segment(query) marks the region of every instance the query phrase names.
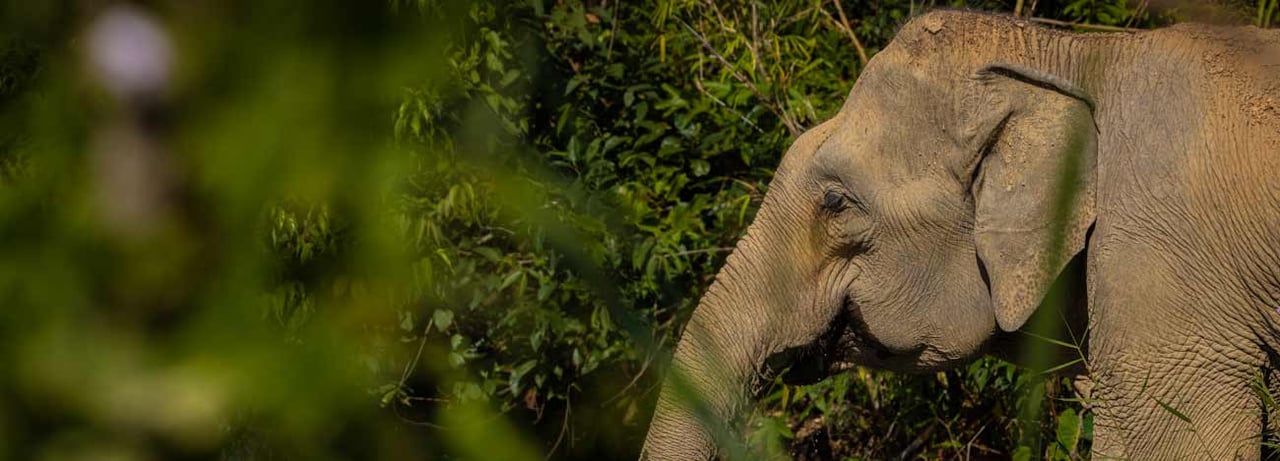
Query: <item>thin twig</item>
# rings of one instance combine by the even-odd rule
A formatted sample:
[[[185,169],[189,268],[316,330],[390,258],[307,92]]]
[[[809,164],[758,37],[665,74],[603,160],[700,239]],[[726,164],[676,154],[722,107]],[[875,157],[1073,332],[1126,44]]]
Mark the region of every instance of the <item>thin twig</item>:
[[[611,54],[615,39],[618,32],[618,27],[620,22],[618,16],[620,10],[619,5],[623,2],[619,0],[614,3],[614,11],[611,19],[613,23],[609,41],[606,52],[606,61],[611,62]]]
[[[668,254],[667,257],[676,257],[696,254],[713,253],[729,252],[733,250],[733,247],[715,247],[713,248],[699,249],[689,250]]]
[[[736,183],[747,189],[753,200],[754,199],[761,199],[763,194],[760,193],[759,188],[755,185],[746,181],[736,178],[729,178],[731,181]]]
[[[728,22],[714,1],[708,0],[704,0],[704,3],[712,9],[719,21],[720,28],[723,30],[729,30],[733,31],[734,29],[725,27]]]
[[[798,136],[802,131],[786,112],[779,107],[774,99],[765,97],[756,85],[738,71],[735,66],[714,49],[708,39],[681,18],[677,17],[675,19],[701,42],[704,48],[718,60],[730,71],[733,78],[745,86],[781,120],[788,129],[791,136]]]
[[[798,21],[802,20],[813,13],[814,7],[812,7],[803,10],[786,18],[783,18],[774,29],[780,29]]]
[[[977,439],[988,426],[984,423],[975,433],[966,444],[965,453],[965,459],[971,459],[971,450],[974,446]]]
[[[899,454],[898,459],[903,460],[907,459],[922,447],[939,425],[936,419],[922,432]]]
[[[841,22],[836,25],[842,25],[843,30],[848,36],[858,54],[861,64],[860,68],[864,68],[869,60],[864,47],[853,31],[847,18],[847,16],[839,0],[832,0],[835,6]],[[822,11],[830,18],[830,14],[823,9]]]
[[[935,421],[944,428],[947,432],[948,436],[948,440],[954,445],[958,445],[959,441],[956,437],[955,433],[951,430],[950,426],[939,417],[935,416]]]
[[[602,402],[602,405],[608,404],[621,397],[629,390],[637,384],[639,380],[647,370],[651,363],[653,358],[652,354],[647,354],[646,359],[641,368],[634,376],[629,383],[625,386],[614,396]]]
[[[752,54],[752,60],[756,70],[757,75],[767,79],[767,74],[764,70],[760,58],[758,50],[759,37],[758,24],[758,19],[756,2],[751,2],[751,23],[752,39],[746,43]]]
[[[397,384],[397,390],[402,389],[410,374],[416,369],[416,365],[420,362],[425,346],[429,332],[434,323],[434,318],[432,318],[424,328],[414,359],[406,365],[402,372],[402,375]]]
[[[449,428],[426,421],[415,420],[400,413],[399,407],[393,405],[393,411],[399,420],[405,423],[416,426],[427,427],[436,430],[446,431],[450,430]]]
[[[1144,30],[1133,28],[1090,24],[1084,23],[1076,23],[1051,19],[1038,17],[1026,18],[1032,22],[1043,24],[1065,27],[1071,27],[1111,32],[1141,32]]]
[[[764,134],[765,132],[761,128],[740,112],[709,92],[705,88],[697,78],[694,82],[695,87],[705,96],[709,98],[714,102],[728,110],[739,117],[739,119],[750,126],[758,132]]]
[[[1146,10],[1149,6],[1150,0],[1143,0],[1135,10],[1134,12],[1126,22],[1125,27],[1130,27],[1136,19],[1146,12]]]
[[[561,430],[555,442],[548,452],[544,459],[547,460],[551,459],[563,440],[565,434],[569,428],[569,419],[571,412],[571,403],[569,393],[570,392],[566,391],[565,401],[566,407]]]

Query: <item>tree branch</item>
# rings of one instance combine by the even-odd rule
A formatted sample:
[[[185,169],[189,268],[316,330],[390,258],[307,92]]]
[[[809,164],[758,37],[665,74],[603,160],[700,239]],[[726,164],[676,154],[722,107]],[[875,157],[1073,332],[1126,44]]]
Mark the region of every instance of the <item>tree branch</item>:
[[[838,28],[842,29],[848,36],[858,54],[861,64],[860,68],[865,68],[869,59],[864,47],[853,31],[848,20],[845,12],[839,0],[833,0],[832,2],[835,6],[840,19],[837,23]],[[834,22],[835,20],[825,9],[821,9],[822,13]]]

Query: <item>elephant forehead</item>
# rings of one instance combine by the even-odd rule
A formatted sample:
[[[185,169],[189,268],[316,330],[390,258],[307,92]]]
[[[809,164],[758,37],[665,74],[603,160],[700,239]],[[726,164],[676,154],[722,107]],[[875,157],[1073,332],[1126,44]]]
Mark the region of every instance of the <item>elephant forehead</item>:
[[[840,117],[839,122],[833,129],[831,134],[817,150],[812,160],[814,169],[822,176],[834,176],[845,178],[867,175],[874,176],[884,172],[885,164],[879,157],[881,143],[878,135],[883,128],[879,119],[874,117],[864,117],[854,114]]]
[[[783,167],[797,164],[803,165],[812,162],[816,154],[836,131],[835,127],[841,122],[839,114],[837,117],[827,121],[801,134],[790,147],[783,158]]]
[[[919,179],[933,173],[941,163],[942,151],[946,145],[945,141],[933,135],[934,129],[917,118],[907,117],[897,120],[881,111],[861,111],[841,116],[838,124],[833,127],[831,133],[815,152],[811,164],[817,176],[836,178],[869,186],[898,184]]]

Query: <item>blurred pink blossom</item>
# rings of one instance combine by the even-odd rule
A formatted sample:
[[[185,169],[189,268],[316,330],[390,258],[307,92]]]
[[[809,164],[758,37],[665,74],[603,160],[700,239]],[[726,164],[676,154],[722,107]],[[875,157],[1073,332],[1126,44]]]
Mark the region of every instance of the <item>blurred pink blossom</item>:
[[[93,21],[87,31],[87,47],[89,64],[104,87],[118,98],[124,100],[160,93],[168,83],[172,58],[170,40],[168,35],[151,14],[132,6],[117,5],[109,8]]]

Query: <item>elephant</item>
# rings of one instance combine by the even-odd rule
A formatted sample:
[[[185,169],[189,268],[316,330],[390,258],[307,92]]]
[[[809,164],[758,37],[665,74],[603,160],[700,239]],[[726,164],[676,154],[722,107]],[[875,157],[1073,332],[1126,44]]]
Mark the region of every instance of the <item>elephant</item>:
[[[1024,328],[1073,261],[1079,261],[1083,282],[1073,289],[1082,304],[1078,317],[1089,333],[1083,345],[1095,421],[1093,455],[1102,459],[1258,459],[1268,422],[1255,382],[1280,378],[1280,177],[1280,31],[1186,23],[1143,32],[1077,33],[1043,27],[1018,17],[937,9],[910,19],[866,65],[835,116],[800,135],[783,155],[755,217],[698,303],[677,342],[641,452],[642,460],[707,459],[739,435],[707,423],[738,418],[755,388],[784,366],[818,362],[811,374],[820,378],[861,366],[908,372],[943,371],[1008,346],[1005,338]]]

